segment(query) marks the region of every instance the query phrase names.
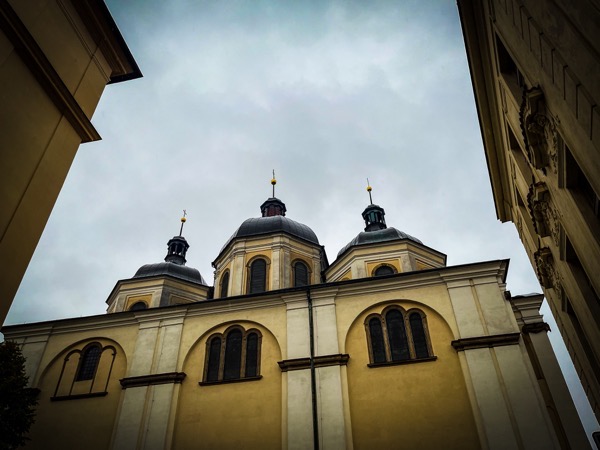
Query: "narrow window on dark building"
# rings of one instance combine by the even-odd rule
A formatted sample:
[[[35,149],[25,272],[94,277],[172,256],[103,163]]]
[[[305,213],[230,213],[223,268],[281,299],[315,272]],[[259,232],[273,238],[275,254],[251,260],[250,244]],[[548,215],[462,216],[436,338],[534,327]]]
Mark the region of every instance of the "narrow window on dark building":
[[[208,349],[209,354],[208,357],[208,361],[206,373],[206,381],[217,381],[219,377],[220,360],[221,350],[221,337],[213,337],[210,342]]]
[[[224,366],[223,375],[223,380],[240,379],[242,347],[242,332],[238,329],[233,329],[227,334],[226,341]]]
[[[416,312],[410,313],[409,319],[410,327],[414,345],[414,349],[416,358],[425,358],[429,356],[429,353],[425,331],[423,324],[423,320],[420,314]]]
[[[80,381],[93,379],[99,362],[102,351],[100,345],[96,344],[91,344],[82,352],[76,378],[76,381]]]
[[[294,271],[294,287],[307,286],[308,284],[308,268],[304,263],[300,262],[296,262],[293,267]]]
[[[246,338],[246,349],[245,372],[245,377],[254,377],[258,375],[258,335],[255,333],[249,333]]]
[[[221,279],[220,288],[220,297],[222,298],[227,297],[228,292],[229,278],[229,271],[226,271],[223,275]]]
[[[396,309],[391,309],[386,315],[386,323],[388,334],[391,359],[393,361],[398,361],[410,359],[410,355],[403,316],[401,312]]]
[[[266,291],[266,261],[263,259],[256,259],[251,265],[250,270],[250,274],[249,293],[260,293]]]
[[[379,318],[372,318],[369,322],[369,329],[371,345],[372,359],[372,363],[381,363],[386,361],[385,347],[382,327],[381,322]]]

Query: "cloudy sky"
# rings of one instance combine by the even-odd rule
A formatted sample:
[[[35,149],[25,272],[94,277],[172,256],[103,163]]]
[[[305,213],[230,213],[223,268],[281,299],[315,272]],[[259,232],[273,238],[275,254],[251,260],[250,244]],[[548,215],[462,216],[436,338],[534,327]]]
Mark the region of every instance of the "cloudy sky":
[[[329,260],[364,227],[360,214],[368,202],[366,178],[371,180],[374,202],[385,208],[387,223],[422,240],[427,245],[448,254],[448,265],[511,258],[507,287],[514,295],[541,291],[512,223],[501,224],[496,217],[455,1],[449,1],[345,2],[190,1],[106,1],[145,77],[107,87],[92,120],[104,140],[81,146],[8,316],[6,325],[104,313],[106,299],[117,280],[131,277],[141,265],[163,260],[168,239],[178,233],[181,210],[186,209],[189,217],[183,233],[191,245],[187,260],[212,284],[212,262],[223,244],[245,218],[260,216],[259,206],[270,194],[271,169],[278,175],[277,196],[287,204],[288,216],[311,227],[325,246]],[[557,335],[550,333],[569,380],[577,379]],[[556,331],[548,309],[544,317]],[[584,404],[583,393],[576,391],[580,404]],[[590,416],[587,427],[596,426]]]

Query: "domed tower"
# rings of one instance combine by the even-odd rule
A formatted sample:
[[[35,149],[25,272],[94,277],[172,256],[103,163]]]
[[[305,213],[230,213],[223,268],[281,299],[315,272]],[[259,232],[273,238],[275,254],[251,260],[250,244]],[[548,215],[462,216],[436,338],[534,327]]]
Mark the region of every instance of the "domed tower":
[[[315,234],[309,227],[286,217],[286,206],[281,200],[275,197],[275,188],[276,181],[274,177],[271,181],[273,188],[273,195],[260,206],[261,217],[246,219],[225,244],[212,264],[215,269],[215,298],[258,293],[273,290],[307,285],[321,282],[321,273],[327,266],[326,255]]]
[[[167,244],[168,250],[163,262],[144,265],[140,267],[132,278],[118,281],[107,301],[109,313],[131,310],[136,310],[202,301],[208,298],[209,288],[198,270],[186,265],[186,253],[190,246],[182,234],[183,226],[186,221],[185,214],[181,219],[181,226],[179,235],[169,240]]]
[[[360,233],[339,251],[336,259],[327,270],[325,279],[329,282],[377,276],[388,275],[401,272],[408,272],[446,266],[446,255],[424,245],[420,240],[392,227],[387,227],[385,220],[385,212],[383,208],[372,203],[371,186],[367,186],[370,202],[362,214],[365,224],[364,231]]]

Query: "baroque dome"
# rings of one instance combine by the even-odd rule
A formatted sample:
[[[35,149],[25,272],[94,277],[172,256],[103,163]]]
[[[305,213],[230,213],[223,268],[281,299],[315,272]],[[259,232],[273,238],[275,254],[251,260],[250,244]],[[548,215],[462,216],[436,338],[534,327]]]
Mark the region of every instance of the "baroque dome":
[[[272,197],[265,201],[261,207],[262,217],[246,219],[232,235],[221,249],[219,253],[223,252],[234,239],[257,236],[276,233],[285,233],[313,244],[319,245],[318,238],[312,229],[306,225],[285,217],[286,208],[284,203],[279,199]]]
[[[357,246],[380,243],[399,240],[403,240],[407,239],[420,244],[424,244],[420,240],[393,227],[371,231],[365,231],[361,232],[338,252],[338,258],[351,248]]]
[[[141,278],[166,275],[183,280],[206,285],[206,282],[203,278],[198,270],[194,268],[172,262],[165,261],[165,262],[150,264],[146,264],[139,268],[133,278]]]

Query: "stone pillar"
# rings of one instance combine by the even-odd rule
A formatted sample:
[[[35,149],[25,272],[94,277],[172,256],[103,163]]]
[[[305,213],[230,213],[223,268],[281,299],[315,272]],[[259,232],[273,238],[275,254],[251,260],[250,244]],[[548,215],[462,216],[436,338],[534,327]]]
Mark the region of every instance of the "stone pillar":
[[[228,296],[244,295],[245,291],[244,280],[244,275],[246,271],[245,263],[244,259],[245,253],[243,249],[238,249],[234,251],[230,274],[230,286],[231,290]]]
[[[124,392],[121,408],[114,428],[112,449],[159,449],[170,448],[173,417],[169,414],[176,409],[177,394],[176,383],[181,383],[186,374],[176,372],[184,316],[182,312],[174,312],[165,318],[165,311],[160,311],[161,319],[150,317],[140,323],[138,338],[127,377],[121,380]]]
[[[511,297],[510,302],[517,319],[517,323],[522,333],[525,345],[533,366],[540,389],[544,398],[548,412],[562,447],[577,449],[591,449],[590,445],[557,360],[547,335],[550,328],[543,320],[539,310],[544,297],[541,293]]]
[[[461,268],[444,276],[455,316],[459,338],[451,343],[460,354],[460,359],[471,398],[474,416],[478,426],[482,448],[497,449],[549,449],[560,448],[550,421],[529,360],[509,304],[505,299],[501,287],[506,268],[505,262],[500,261],[493,271],[489,267],[477,273],[469,272],[461,273]]]
[[[335,292],[330,291],[311,295],[313,299],[313,309],[315,352],[315,360],[320,363],[316,369],[317,387],[318,395],[319,429],[320,445],[322,449],[346,449],[346,434],[342,390],[341,357],[338,363],[327,366],[320,365],[325,358],[334,359],[334,355],[340,355],[335,306]]]
[[[284,287],[282,277],[282,260],[283,258],[281,245],[272,245],[271,260],[270,268],[271,272],[269,277],[268,275],[268,281],[270,278],[270,286],[271,287],[267,286],[267,290],[276,290],[280,289]]]
[[[291,450],[311,448],[313,440],[312,399],[310,369],[305,366],[301,369],[287,371],[287,449]],[[303,291],[291,297],[286,298],[287,318],[287,360],[306,359],[310,354],[307,299]],[[281,446],[285,448],[285,442]]]
[[[345,421],[341,366],[347,362],[348,356],[339,354],[334,297],[335,291],[320,293],[313,300],[313,317],[315,358],[314,358],[319,436],[319,447],[326,450],[333,449],[345,449],[347,432]],[[304,449],[313,447],[313,412],[311,382],[310,355],[309,314],[306,292],[302,292],[286,300],[287,307],[288,345],[287,359],[279,363],[282,369],[287,375],[288,387],[287,415],[288,421],[288,449]]]

